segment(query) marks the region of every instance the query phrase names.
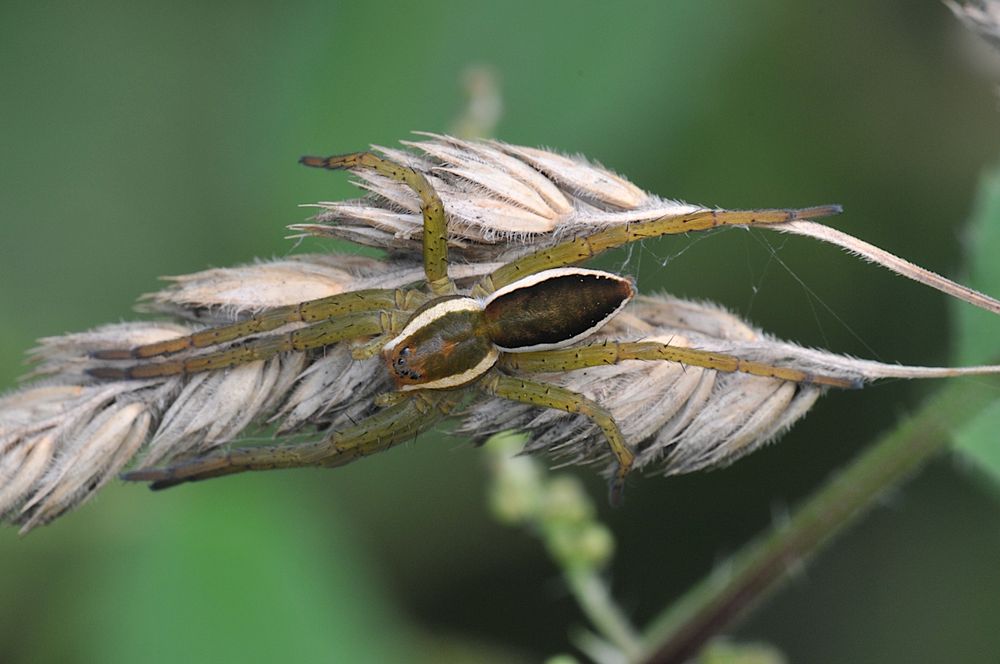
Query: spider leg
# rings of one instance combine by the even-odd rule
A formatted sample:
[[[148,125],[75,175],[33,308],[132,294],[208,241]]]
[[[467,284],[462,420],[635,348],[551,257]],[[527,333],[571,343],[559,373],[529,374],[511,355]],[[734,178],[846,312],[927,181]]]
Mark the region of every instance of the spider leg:
[[[203,480],[253,470],[265,470],[318,465],[321,459],[329,455],[329,445],[324,441],[294,445],[278,445],[235,448],[224,452],[218,452],[191,458],[166,467],[135,470],[120,475],[125,481],[149,481],[153,490],[168,488],[186,482]]]
[[[403,395],[399,398],[386,400],[387,407],[350,428],[332,435],[330,440],[334,453],[320,463],[326,467],[338,467],[363,457],[384,451],[400,443],[411,440],[448,414],[461,402],[464,395],[463,390],[417,390],[406,393],[388,393]]]
[[[202,330],[189,335],[134,347],[130,349],[113,349],[97,351],[91,354],[93,359],[114,360],[143,359],[212,346],[237,340],[241,338],[274,330],[286,325],[299,322],[311,323],[350,313],[386,309],[412,309],[422,303],[423,297],[419,291],[407,291],[392,289],[367,289],[342,293],[287,306],[276,307],[235,323]]]
[[[376,413],[352,426],[331,434],[321,441],[303,444],[244,447],[203,455],[165,467],[135,470],[122,475],[123,479],[130,481],[149,481],[153,490],[168,488],[178,484],[245,472],[309,466],[338,467],[411,439],[428,428],[446,414],[459,402],[461,397],[456,393],[416,391],[394,405]]]
[[[613,505],[621,504],[623,495],[624,481],[634,462],[635,455],[626,443],[620,430],[609,411],[596,402],[572,391],[561,387],[545,383],[526,380],[493,372],[478,383],[479,388],[487,394],[517,402],[584,415],[600,427],[604,433],[609,447],[617,462],[617,467],[610,481],[609,498]]]
[[[240,343],[228,349],[171,361],[140,363],[125,367],[96,367],[86,370],[90,375],[100,379],[117,380],[146,379],[177,375],[184,375],[225,368],[273,357],[278,354],[291,351],[303,351],[326,346],[341,341],[382,334],[393,330],[402,324],[401,313],[408,316],[407,312],[389,311],[357,312],[317,323],[286,333],[267,336]]]
[[[860,388],[860,383],[854,380],[815,374],[806,371],[756,362],[717,352],[681,347],[659,342],[626,342],[602,341],[590,345],[552,350],[504,354],[500,361],[503,368],[528,373],[565,371],[603,365],[613,365],[625,360],[654,360],[675,362],[690,366],[697,366],[724,372],[738,372],[774,378],[798,383],[823,385],[844,388]]]
[[[703,210],[614,226],[549,247],[541,249],[504,265],[481,279],[472,292],[474,296],[487,295],[519,279],[543,270],[580,263],[610,249],[641,240],[667,235],[706,230],[725,225],[740,225],[744,226],[785,223],[793,220],[812,219],[838,214],[841,210],[839,206],[832,205],[800,209],[720,210]]]
[[[371,152],[359,152],[349,154],[326,157],[304,156],[299,161],[306,166],[338,170],[368,169],[407,185],[420,197],[423,220],[423,254],[425,273],[432,292],[438,295],[447,295],[457,291],[447,272],[447,219],[441,198],[424,175],[410,168],[383,158]]]

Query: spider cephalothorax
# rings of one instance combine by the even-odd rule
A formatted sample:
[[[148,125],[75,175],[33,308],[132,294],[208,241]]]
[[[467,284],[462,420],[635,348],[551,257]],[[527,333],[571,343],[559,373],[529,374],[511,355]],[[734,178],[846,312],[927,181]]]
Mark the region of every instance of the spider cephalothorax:
[[[242,471],[309,465],[339,465],[390,446],[421,432],[462,402],[467,389],[524,404],[585,415],[602,430],[617,466],[612,475],[612,499],[616,501],[636,456],[610,412],[594,400],[556,385],[526,378],[525,374],[567,371],[636,360],[675,362],[727,372],[739,372],[799,383],[852,387],[857,381],[656,341],[588,343],[588,338],[618,314],[636,294],[629,278],[574,266],[606,250],[645,238],[732,225],[769,224],[838,213],[837,205],[795,210],[724,211],[703,209],[603,228],[517,258],[480,278],[468,293],[460,293],[447,271],[447,216],[439,195],[420,171],[367,152],[326,158],[306,157],[301,161],[308,166],[366,171],[406,184],[418,195],[423,219],[423,260],[427,287],[353,291],[294,305],[274,308],[240,322],[129,349],[97,351],[91,358],[105,363],[87,371],[92,377],[121,380],[158,378],[222,369],[288,352],[321,349],[341,341],[373,339],[354,350],[359,359],[380,353],[397,392],[380,400],[387,407],[355,425],[330,434],[324,440],[307,444],[240,448],[199,457],[167,467],[133,471],[127,478],[152,481],[158,487]],[[289,324],[304,324],[291,332],[266,334]],[[156,361],[157,357],[183,352],[181,359]]]

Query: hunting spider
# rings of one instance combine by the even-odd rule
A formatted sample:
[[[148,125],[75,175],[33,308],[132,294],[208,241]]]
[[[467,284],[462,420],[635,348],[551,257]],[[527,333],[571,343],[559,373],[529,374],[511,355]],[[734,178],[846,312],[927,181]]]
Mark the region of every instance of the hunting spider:
[[[152,482],[155,488],[246,471],[307,466],[338,466],[410,439],[456,409],[471,392],[586,416],[601,429],[616,463],[610,482],[611,502],[618,503],[635,456],[609,411],[596,402],[570,390],[526,377],[535,373],[563,372],[632,360],[667,361],[725,372],[740,372],[800,383],[856,388],[853,381],[655,341],[586,341],[627,305],[637,292],[630,278],[575,266],[609,249],[653,237],[705,230],[724,225],[760,225],[823,217],[840,212],[838,205],[786,210],[703,210],[607,227],[516,258],[481,278],[468,293],[459,293],[447,270],[447,215],[439,195],[422,173],[368,151],[326,158],[305,157],[300,161],[307,166],[338,170],[369,170],[406,185],[418,194],[423,221],[423,264],[427,283],[407,288],[359,290],[267,310],[242,321],[151,344],[92,353],[92,357],[108,364],[88,370],[95,378],[120,380],[149,379],[223,369],[289,352],[320,349],[342,341],[363,341],[352,351],[356,360],[380,355],[396,390],[377,398],[382,409],[352,426],[330,433],[321,441],[291,445],[243,447],[205,454],[165,467],[132,471],[125,479]],[[273,332],[289,324],[305,324],[292,332]],[[156,359],[180,353],[180,359]]]

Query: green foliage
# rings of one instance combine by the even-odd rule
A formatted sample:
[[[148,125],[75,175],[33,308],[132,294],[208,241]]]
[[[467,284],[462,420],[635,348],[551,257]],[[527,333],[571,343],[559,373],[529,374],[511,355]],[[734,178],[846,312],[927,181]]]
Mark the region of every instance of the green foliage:
[[[973,214],[965,240],[967,255],[968,285],[986,293],[1000,293],[1000,189],[1000,168],[993,168],[982,177]],[[956,364],[1000,363],[1000,328],[994,315],[955,302],[953,306],[957,332],[954,356]],[[994,406],[969,422],[956,435],[956,449],[1000,489],[1000,395]]]

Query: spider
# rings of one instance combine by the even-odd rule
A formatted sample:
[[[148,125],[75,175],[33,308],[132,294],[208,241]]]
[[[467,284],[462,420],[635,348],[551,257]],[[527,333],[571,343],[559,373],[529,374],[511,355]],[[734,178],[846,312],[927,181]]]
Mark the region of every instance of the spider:
[[[525,404],[584,415],[601,429],[615,463],[610,479],[610,502],[620,504],[625,480],[636,457],[609,411],[593,400],[565,388],[528,378],[529,374],[569,371],[630,360],[664,361],[728,372],[740,372],[788,381],[846,388],[859,387],[856,381],[742,359],[735,356],[652,341],[587,341],[592,335],[620,312],[637,293],[632,279],[615,274],[576,266],[607,250],[648,238],[712,229],[724,225],[772,224],[839,214],[836,204],[800,209],[704,210],[603,228],[516,258],[482,277],[467,293],[460,293],[448,273],[446,212],[439,195],[421,172],[369,151],[329,157],[302,157],[305,166],[337,170],[369,170],[408,186],[419,196],[423,223],[422,254],[426,284],[405,288],[359,290],[267,310],[242,321],[151,344],[92,352],[92,358],[106,363],[87,371],[94,378],[109,380],[139,380],[219,370],[289,352],[320,349],[339,342],[364,340],[352,352],[357,360],[379,355],[396,389],[377,398],[380,411],[319,441],[290,445],[242,447],[201,455],[163,467],[131,471],[124,479],[151,482],[154,489],[246,471],[309,466],[338,466],[415,437],[460,405],[471,391]],[[305,324],[290,332],[274,332],[289,324]]]

